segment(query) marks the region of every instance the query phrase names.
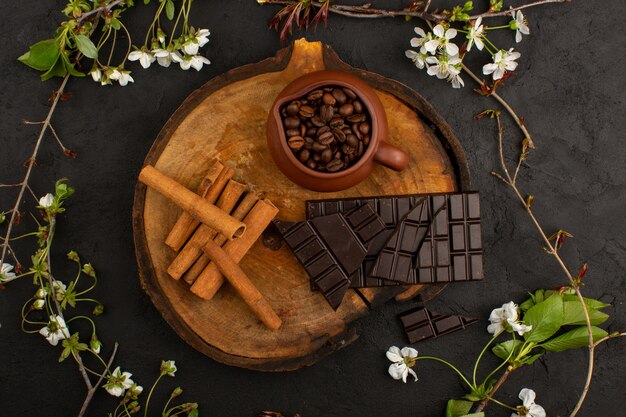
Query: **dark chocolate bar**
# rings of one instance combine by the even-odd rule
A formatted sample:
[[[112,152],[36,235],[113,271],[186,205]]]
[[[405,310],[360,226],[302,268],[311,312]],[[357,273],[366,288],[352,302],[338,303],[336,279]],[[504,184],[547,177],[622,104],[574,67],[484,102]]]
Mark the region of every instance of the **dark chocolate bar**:
[[[384,223],[385,229],[370,243],[367,255],[360,268],[355,271],[350,278],[351,282],[350,287],[356,288],[363,287],[377,287],[391,285],[400,285],[396,282],[390,281],[369,276],[369,271],[374,264],[380,252],[393,233],[396,227],[412,208],[424,199],[425,195],[406,195],[394,197],[370,197],[345,199],[311,200],[306,202],[307,219],[312,219],[317,217],[345,211],[368,204],[373,207]]]
[[[420,341],[439,337],[465,328],[469,325],[478,321],[479,319],[454,315],[446,315],[432,312],[425,308],[421,307],[407,312],[399,316],[400,320],[409,343],[412,344]]]
[[[288,245],[292,250],[309,275],[316,288],[320,290],[329,303],[334,309],[338,308],[350,284],[350,275],[360,268],[364,258],[368,251],[368,246],[386,227],[370,205],[356,206],[344,213],[336,213],[315,218],[311,220],[300,222],[293,222],[275,221],[274,223]]]

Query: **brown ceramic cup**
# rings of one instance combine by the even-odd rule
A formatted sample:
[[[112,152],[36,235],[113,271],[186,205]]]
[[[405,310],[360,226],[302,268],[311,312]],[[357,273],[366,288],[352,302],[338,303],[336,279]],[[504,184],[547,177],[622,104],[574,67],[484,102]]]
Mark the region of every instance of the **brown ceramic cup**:
[[[293,81],[283,89],[276,99],[270,111],[267,123],[267,145],[273,159],[280,170],[293,182],[308,189],[327,192],[343,190],[351,187],[366,179],[378,163],[397,171],[401,171],[407,167],[409,160],[408,155],[400,149],[387,143],[388,127],[386,114],[382,104],[375,91],[363,81],[344,72],[324,70],[307,74]],[[284,104],[300,97],[317,88],[328,86],[339,86],[348,88],[354,91],[369,112],[372,126],[370,143],[362,156],[355,164],[344,170],[332,173],[319,172],[308,167],[298,160],[288,146],[280,113],[280,109]]]

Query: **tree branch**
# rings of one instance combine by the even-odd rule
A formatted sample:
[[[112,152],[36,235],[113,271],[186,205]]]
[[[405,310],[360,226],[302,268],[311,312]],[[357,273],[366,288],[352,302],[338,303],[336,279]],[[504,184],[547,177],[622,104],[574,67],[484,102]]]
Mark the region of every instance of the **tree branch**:
[[[117,5],[125,1],[126,0],[114,0],[114,1],[108,4],[93,9],[93,10],[83,13],[80,17],[76,19],[77,23],[81,23],[86,19],[91,16],[102,12],[107,12]]]
[[[110,374],[110,369],[115,358],[119,345],[116,341],[114,345],[113,351],[108,362],[107,363],[107,367],[98,380],[88,392],[80,411],[77,417],[83,417],[87,410],[92,400],[94,395],[101,384],[104,380],[106,373],[109,372]]]

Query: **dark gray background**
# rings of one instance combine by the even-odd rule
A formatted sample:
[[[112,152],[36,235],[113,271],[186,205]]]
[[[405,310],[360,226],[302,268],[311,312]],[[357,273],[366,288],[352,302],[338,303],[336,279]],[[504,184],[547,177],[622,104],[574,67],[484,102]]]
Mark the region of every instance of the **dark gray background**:
[[[68,177],[77,191],[59,225],[57,270],[64,266],[63,254],[74,248],[97,268],[101,282],[94,294],[106,305],[106,313],[97,321],[106,352],[116,340],[122,344],[116,362],[146,388],[157,374],[160,359],[175,359],[180,372],[158,391],[157,399],[166,398],[165,387],[184,386],[184,399],[199,401],[204,416],[254,416],[263,409],[274,409],[305,416],[441,416],[447,398],[462,396],[463,389],[455,375],[434,362],[418,362],[419,383],[402,384],[387,377],[385,351],[391,345],[405,344],[395,315],[410,306],[391,303],[357,323],[360,340],[310,368],[291,373],[267,374],[224,366],[191,349],[170,329],[139,286],[131,230],[131,207],[137,172],[158,131],[184,98],[211,78],[230,69],[272,56],[279,47],[278,36],[265,25],[277,7],[259,7],[254,0],[196,1],[193,7],[193,23],[211,29],[211,42],[203,51],[214,64],[201,72],[131,66],[136,81],[133,86],[101,88],[90,80],[71,80],[68,87],[75,97],[61,104],[52,122],[65,142],[81,156],[75,160],[64,158],[50,137],[45,141],[31,185],[39,195],[51,190],[55,178]],[[522,54],[517,77],[501,92],[525,119],[538,147],[523,170],[521,185],[536,196],[535,211],[548,230],[563,228],[576,235],[562,250],[572,269],[589,260],[586,293],[611,304],[609,330],[625,329],[626,155],[624,144],[624,37],[621,25],[625,5],[619,0],[546,6],[528,11],[532,35],[517,46]],[[496,104],[471,92],[474,84],[465,76],[467,87],[458,91],[414,68],[404,56],[414,25],[400,20],[357,21],[331,15],[328,28],[309,32],[306,37],[327,42],[350,64],[404,82],[425,96],[452,125],[463,145],[471,168],[474,188],[482,192],[487,279],[481,283],[452,286],[428,306],[437,311],[487,316],[492,308],[510,300],[523,301],[526,291],[563,284],[565,279],[553,259],[543,253],[538,235],[508,189],[488,174],[497,164],[494,122],[472,120],[473,115]],[[1,125],[0,178],[2,182],[20,181],[23,171],[21,164],[31,152],[38,128],[21,124],[22,119],[39,120],[48,112],[47,98],[59,81],[40,82],[36,73],[15,60],[31,43],[49,37],[59,19],[60,2],[27,0],[5,3],[0,26]],[[0,291],[1,415],[55,416],[77,415],[85,389],[72,361],[56,364],[60,349],[53,349],[38,335],[23,334],[19,327],[19,309],[33,289],[26,280]],[[532,387],[551,416],[568,414],[583,384],[586,353],[582,350],[548,355],[539,362],[514,374],[497,397],[514,405],[520,388]],[[593,385],[582,416],[616,416],[624,398],[624,341],[613,341],[599,348]],[[467,372],[488,336],[482,323],[455,335],[417,345],[421,354],[439,354]],[[153,12],[140,5],[123,18],[139,39]],[[89,415],[99,417],[115,407],[116,401],[102,390],[94,402]],[[517,144],[521,136],[506,117],[507,142]],[[502,47],[513,46],[513,33],[494,37]],[[3,210],[13,203],[12,193],[2,190],[0,200]],[[490,404],[489,416],[510,416],[507,411]],[[377,3],[398,7],[401,1],[383,1]],[[21,246],[24,263],[30,247]],[[484,364],[496,364],[491,357]]]

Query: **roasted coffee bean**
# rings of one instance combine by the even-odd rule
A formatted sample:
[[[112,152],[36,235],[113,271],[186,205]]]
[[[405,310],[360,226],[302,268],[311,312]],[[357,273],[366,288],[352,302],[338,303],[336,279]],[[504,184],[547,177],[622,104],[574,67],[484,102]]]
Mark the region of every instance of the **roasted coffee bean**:
[[[368,122],[364,122],[359,124],[359,131],[365,135],[369,134],[370,130],[370,125]]]
[[[293,101],[289,103],[289,104],[286,108],[286,112],[288,115],[293,116],[297,115],[301,104],[299,101]]]
[[[287,129],[294,129],[299,127],[301,122],[300,121],[297,117],[288,117],[284,119],[284,124]]]
[[[342,155],[342,153],[338,151],[336,151],[333,156],[334,156],[334,159],[341,159]]]
[[[326,87],[322,89],[326,92],[332,92],[333,88],[334,87]]]
[[[344,88],[342,89],[346,96],[351,100],[353,100],[357,98],[357,96],[355,92],[348,88]]]
[[[333,97],[334,97],[339,105],[343,104],[347,101],[347,97],[344,91],[338,88],[334,88],[332,92]]]
[[[298,150],[302,148],[304,145],[304,138],[301,136],[293,136],[288,139],[288,144],[290,148],[294,150]]]
[[[314,154],[313,157],[312,157],[315,162],[319,162],[321,159],[321,158],[320,154]]]
[[[316,142],[310,137],[305,137],[304,140],[305,141],[304,146],[307,149],[311,149],[313,145]]]
[[[320,160],[325,163],[328,163],[332,158],[333,154],[331,150],[330,148],[326,149],[322,152]]]
[[[323,120],[318,116],[317,115],[310,119],[312,124],[317,127],[320,127],[325,125],[326,124],[324,120]]]
[[[364,146],[363,142],[359,142],[357,149],[357,155],[360,157],[364,152]]]
[[[306,135],[307,127],[305,124],[301,124],[300,129],[300,134],[301,136],[305,136]]]
[[[344,126],[342,129],[343,132],[347,135],[352,133],[351,127],[347,126]]]
[[[334,111],[332,106],[328,105],[322,105],[320,108],[320,118],[326,122],[330,121],[332,119],[334,115]]]
[[[338,142],[344,142],[346,139],[346,135],[341,129],[335,128],[331,130],[335,138]]]
[[[366,116],[363,114],[354,114],[348,117],[347,116],[347,121],[351,123],[358,123],[362,122],[366,120]]]
[[[310,136],[312,137],[316,136],[317,130],[317,128],[313,127],[309,128],[308,128],[306,132],[306,136]]]
[[[352,146],[350,146],[347,143],[343,145],[342,150],[342,151],[344,155],[348,155],[353,154],[356,150],[356,148]],[[357,145],[358,147],[358,142]]]
[[[307,100],[311,101],[315,101],[320,99],[324,95],[324,91],[322,90],[314,90],[307,95]]]
[[[330,94],[329,93],[325,93],[322,98],[322,100],[324,104],[334,106],[336,102],[336,99]]]
[[[351,116],[354,112],[355,108],[354,108],[353,104],[349,103],[344,103],[339,109],[339,113],[343,116]]]
[[[314,127],[314,126],[310,119],[306,119],[306,122],[305,120],[304,125],[308,128]]]
[[[363,113],[363,106],[361,102],[357,100],[355,100],[354,102],[353,100],[354,112],[357,113]]]
[[[309,159],[310,155],[310,153],[309,149],[303,149],[299,152],[298,157],[301,162],[305,162]]]
[[[306,163],[307,166],[311,169],[315,169],[317,167],[317,163],[312,159],[309,159]]]
[[[305,118],[310,118],[314,116],[315,114],[315,112],[313,108],[307,105],[304,105],[300,107],[299,111],[299,115]]]
[[[314,142],[312,146],[312,150],[316,153],[320,153],[324,151],[324,150],[328,148],[328,146],[318,142]]]
[[[324,145],[328,145],[335,141],[334,134],[331,132],[326,132],[318,136],[317,141]]]
[[[370,141],[370,135],[364,135],[363,139],[363,143],[365,146],[369,145]]]
[[[332,129],[328,126],[323,126],[318,129],[317,132],[316,136],[319,136],[323,134],[324,133],[332,131],[330,130]]]
[[[346,136],[346,144],[352,147],[358,146],[359,141],[357,137],[355,135],[351,134],[350,134]]]
[[[339,159],[334,159],[332,160],[326,164],[326,170],[329,172],[335,172],[340,170],[344,168],[344,162]]]
[[[334,117],[334,118],[330,120],[329,125],[330,127],[335,128],[339,128],[343,126],[344,126],[344,121],[342,118],[338,117]]]
[[[356,123],[352,125],[352,131],[355,136],[360,140],[364,139],[363,138],[363,135],[359,129],[359,125],[360,124]]]
[[[297,136],[301,136],[300,131],[300,129],[287,129],[286,132],[287,137]]]
[[[351,162],[355,160],[356,158],[356,153],[355,153],[348,155],[348,159],[350,163]]]

